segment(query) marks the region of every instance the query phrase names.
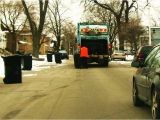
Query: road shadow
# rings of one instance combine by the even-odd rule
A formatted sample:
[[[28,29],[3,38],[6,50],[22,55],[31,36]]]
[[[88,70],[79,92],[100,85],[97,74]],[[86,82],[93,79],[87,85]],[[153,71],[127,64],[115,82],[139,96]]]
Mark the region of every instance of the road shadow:
[[[88,68],[108,68],[109,66],[108,67],[106,66],[95,63],[91,63],[93,64],[88,64]]]

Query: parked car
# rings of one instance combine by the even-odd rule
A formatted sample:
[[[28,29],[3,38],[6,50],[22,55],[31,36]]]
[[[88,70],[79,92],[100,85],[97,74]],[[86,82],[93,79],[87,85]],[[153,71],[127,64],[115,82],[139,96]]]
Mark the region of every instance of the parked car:
[[[125,50],[126,58],[126,60],[131,60],[132,61],[134,57],[135,53],[136,52],[132,51]]]
[[[135,106],[140,106],[144,103],[149,104],[147,105],[151,106],[151,111],[153,119],[160,119],[160,45],[156,45],[158,46],[155,46],[144,61],[141,61],[137,60],[133,61],[131,65],[132,67],[136,67],[137,69],[136,73],[133,76],[133,87],[132,91],[133,103]]]
[[[134,57],[134,59],[141,61],[145,61],[144,60],[148,55],[153,48],[153,46],[149,45],[145,45],[147,46],[141,46],[138,50]]]
[[[124,51],[126,55],[134,55],[135,53],[135,51],[131,50],[133,51],[125,50]]]
[[[61,53],[61,59],[69,59],[69,56],[66,50],[60,50],[59,53]]]
[[[111,60],[120,59],[125,61],[126,59],[126,55],[124,51],[120,50],[114,50],[113,54],[111,56]]]

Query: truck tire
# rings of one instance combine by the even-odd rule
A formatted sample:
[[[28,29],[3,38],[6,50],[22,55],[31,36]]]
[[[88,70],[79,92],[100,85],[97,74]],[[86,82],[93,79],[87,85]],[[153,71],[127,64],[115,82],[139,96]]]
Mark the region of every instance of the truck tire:
[[[103,59],[102,66],[107,67],[108,67],[109,61],[108,63],[108,59]]]
[[[105,67],[108,67],[108,61],[104,61],[102,65]]]
[[[108,67],[109,63],[110,62],[106,61],[105,66]]]
[[[74,64],[75,68],[80,68],[81,64],[80,63],[80,55],[78,54],[74,54]]]

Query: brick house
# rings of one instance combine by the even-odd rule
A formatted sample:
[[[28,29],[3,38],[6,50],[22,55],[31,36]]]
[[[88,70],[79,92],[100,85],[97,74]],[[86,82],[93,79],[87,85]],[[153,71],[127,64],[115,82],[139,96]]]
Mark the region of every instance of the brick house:
[[[32,53],[33,49],[32,44],[32,36],[31,32],[24,32],[26,31],[22,32],[21,33],[17,35],[17,50],[23,53]],[[50,48],[50,38],[48,37],[45,36],[47,35],[42,35],[43,40],[41,41],[43,42],[40,48],[40,49],[39,53],[42,54],[46,54],[46,53]]]

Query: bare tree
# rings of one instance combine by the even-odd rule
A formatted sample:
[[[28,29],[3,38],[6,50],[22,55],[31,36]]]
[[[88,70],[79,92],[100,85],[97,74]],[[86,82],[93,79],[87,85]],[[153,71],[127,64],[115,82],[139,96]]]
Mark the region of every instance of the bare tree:
[[[37,23],[37,20],[32,17],[30,12],[29,9],[30,11],[29,7],[27,7],[25,0],[21,0],[25,10],[25,13],[29,22],[30,27],[32,35],[33,45],[33,56],[37,57],[37,58],[39,57],[39,53],[40,45],[41,37],[43,30],[45,19],[46,14],[48,6],[48,0],[39,0],[39,23]]]
[[[76,31],[76,27],[72,22],[68,21],[66,21],[64,25],[62,31],[63,36],[64,34],[63,39],[65,41],[63,41],[65,45],[64,48],[67,49],[67,52],[73,54],[74,51],[76,35],[75,36]]]
[[[115,38],[118,32],[116,19],[115,18],[113,14],[109,11],[99,6],[96,5],[92,6],[94,5],[89,5],[87,10],[85,11],[86,15],[86,19],[88,22],[95,23],[107,23],[109,26],[108,30],[109,32],[110,37],[110,41],[112,44],[115,40]]]
[[[136,51],[137,51],[139,39],[140,35],[143,35],[145,31],[144,29],[140,24],[140,20],[138,19],[134,19],[132,18],[129,23],[127,27],[127,31],[125,32],[124,36],[127,36],[125,37],[128,41],[128,43],[129,41],[132,47],[130,48],[132,48]]]
[[[148,18],[148,24],[151,26],[159,26],[160,22],[159,21],[159,15],[160,9],[158,5],[157,6],[153,0],[146,0],[146,3],[141,6],[142,9],[141,10],[142,14],[146,14],[146,15]]]
[[[7,1],[4,0],[0,1],[0,7],[1,23],[1,29],[4,30],[8,31],[9,33],[7,37],[7,44],[6,49],[11,52],[14,53],[15,53],[17,48],[16,49],[17,44],[16,33],[17,35],[19,30],[20,31],[24,25],[25,24],[25,20],[26,18],[24,16],[23,11],[23,7],[20,1]]]
[[[50,30],[54,32],[53,33],[55,36],[57,41],[57,45],[55,49],[57,50],[55,51],[58,51],[60,46],[61,41],[62,39],[61,40],[62,30],[62,25],[65,20],[66,19],[62,18],[63,13],[67,10],[63,11],[62,10],[62,5],[61,0],[54,0],[51,2],[53,3],[49,5],[49,13],[48,11],[49,18],[51,25]]]
[[[129,14],[130,10],[134,7],[135,0],[131,0],[133,1],[129,4],[128,0],[124,0],[120,1],[115,0],[111,2],[105,2],[107,3],[100,2],[97,0],[82,0],[82,3],[83,1],[86,8],[89,4],[95,4],[111,12],[114,16],[116,20],[118,31],[120,45],[120,49],[122,49],[123,51],[124,47],[124,41],[121,37],[121,22],[124,18],[125,20],[125,22],[128,23],[129,19]]]

